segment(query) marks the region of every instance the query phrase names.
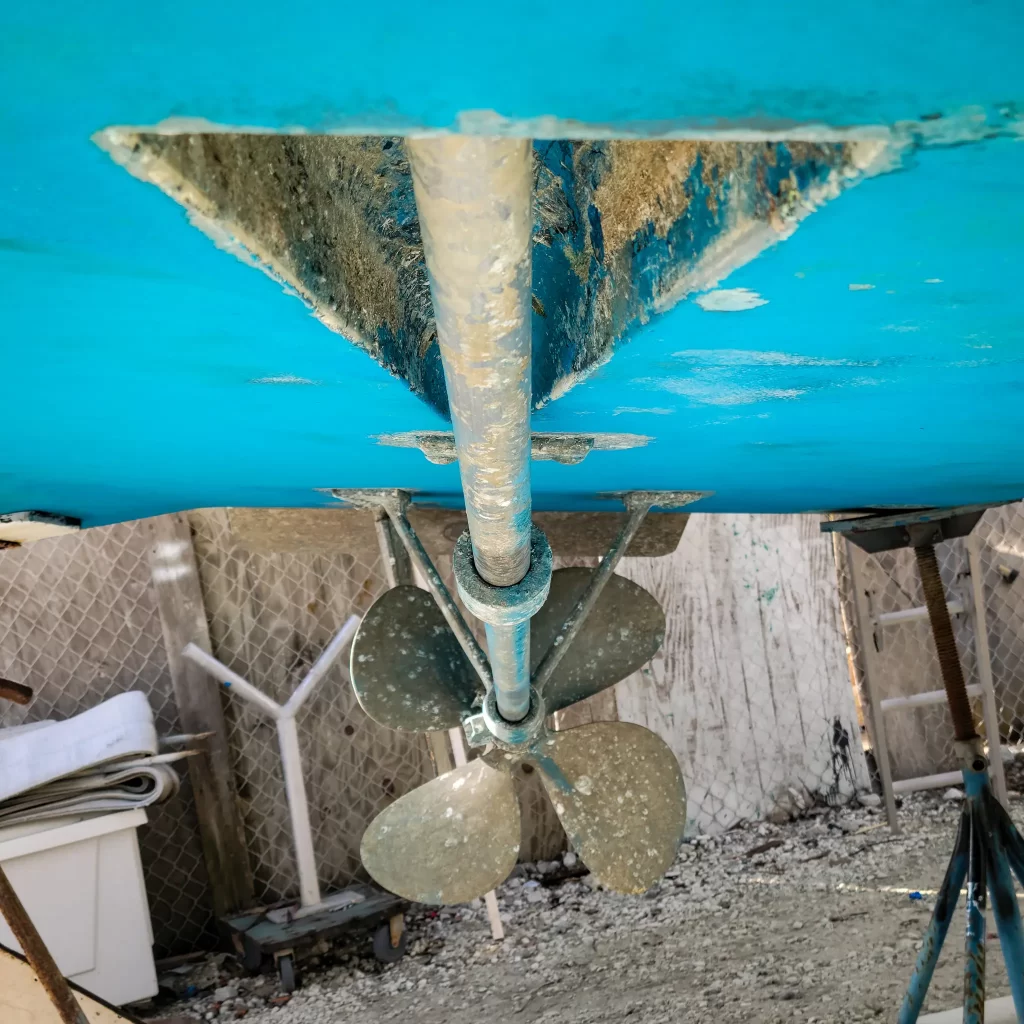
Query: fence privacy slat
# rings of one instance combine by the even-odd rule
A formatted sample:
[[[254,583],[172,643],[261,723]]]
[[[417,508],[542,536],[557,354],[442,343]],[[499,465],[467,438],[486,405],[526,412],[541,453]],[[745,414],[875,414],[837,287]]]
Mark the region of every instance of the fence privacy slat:
[[[65,720],[129,689],[147,694],[160,736],[184,733],[178,713],[159,613],[151,580],[150,535],[145,521],[109,525],[0,552],[0,675],[33,687],[35,697],[27,707],[0,701],[0,727],[48,719]],[[153,924],[155,953],[159,957],[185,953],[216,941],[210,892],[191,785],[186,773],[180,792],[169,802],[148,808],[148,824],[138,830],[140,852]]]
[[[693,515],[674,555],[662,559],[625,558],[618,571],[651,591],[666,609],[666,641],[648,668],[617,687],[619,718],[649,727],[663,737],[678,756],[687,785],[689,817],[703,831],[721,831],[741,819],[761,817],[789,804],[802,787],[823,798],[842,801],[868,781],[844,648],[831,541],[818,532],[818,517],[769,515]]]
[[[251,907],[253,895],[252,878],[228,750],[227,733],[219,685],[201,668],[181,655],[188,642],[211,651],[204,604],[188,520],[183,514],[159,516],[146,522],[152,539],[150,550],[153,584],[165,639],[168,663],[182,727],[186,733],[213,733],[204,743],[204,754],[187,760],[195,800],[204,857],[210,884],[214,912],[219,916]]]

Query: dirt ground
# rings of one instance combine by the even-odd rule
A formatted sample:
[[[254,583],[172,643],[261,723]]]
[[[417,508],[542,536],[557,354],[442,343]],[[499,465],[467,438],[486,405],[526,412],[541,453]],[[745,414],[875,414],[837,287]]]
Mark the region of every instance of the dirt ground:
[[[641,897],[624,897],[592,888],[588,877],[556,881],[565,871],[553,863],[524,869],[498,892],[507,938],[492,942],[482,906],[418,912],[410,921],[410,952],[399,964],[383,967],[369,958],[367,941],[338,946],[302,966],[302,987],[286,1002],[271,977],[238,978],[231,961],[198,965],[220,988],[187,1002],[153,1008],[150,1015],[235,1020],[244,1017],[247,1024],[373,1024],[398,1020],[429,1024],[473,1022],[591,1024],[634,1018],[649,1024],[816,1022],[893,1021],[944,873],[955,832],[960,804],[938,793],[908,797],[901,812],[902,836],[891,837],[878,808],[816,810],[811,817],[782,826],[761,824],[684,844],[677,862],[658,889]],[[963,911],[955,920],[926,1005],[926,1012],[959,1006],[962,983]],[[988,958],[989,997],[1008,993],[1005,970],[991,919]],[[1024,798],[1013,793],[1011,810],[1018,825],[1024,825]]]

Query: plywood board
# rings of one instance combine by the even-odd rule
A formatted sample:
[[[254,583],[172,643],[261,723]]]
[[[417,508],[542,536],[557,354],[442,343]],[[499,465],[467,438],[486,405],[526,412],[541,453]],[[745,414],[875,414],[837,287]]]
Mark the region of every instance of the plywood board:
[[[5,1024],[61,1024],[60,1017],[31,967],[22,957],[0,946],[0,1019]],[[71,984],[89,1024],[138,1024],[137,1018],[119,1011]]]
[[[650,590],[665,607],[668,629],[664,647],[644,671],[619,684],[617,692],[619,719],[645,725],[661,735],[678,755],[687,783],[691,817],[702,830],[725,829],[739,819],[763,816],[788,787],[804,786],[823,795],[847,795],[867,780],[840,623],[836,579],[829,540],[819,535],[816,516],[704,516],[694,515],[674,556],[663,559],[624,559],[618,571]]]

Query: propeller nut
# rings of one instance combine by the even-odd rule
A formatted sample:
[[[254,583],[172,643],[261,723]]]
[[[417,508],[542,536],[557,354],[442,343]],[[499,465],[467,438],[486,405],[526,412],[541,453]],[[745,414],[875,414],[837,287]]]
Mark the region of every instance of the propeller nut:
[[[530,744],[540,733],[544,727],[546,712],[544,700],[535,688],[530,687],[530,708],[524,718],[516,722],[509,721],[502,717],[497,706],[497,691],[492,688],[485,696],[481,713],[487,729],[499,747],[518,750]]]
[[[482,713],[478,712],[464,717],[462,724],[468,746],[474,748],[486,746],[492,739],[489,729]]]
[[[509,586],[495,586],[486,582],[477,571],[473,556],[470,534],[464,531],[455,546],[453,556],[453,570],[460,596],[471,614],[492,626],[512,626],[529,620],[544,604],[548,596],[552,573],[552,555],[550,546],[544,533],[536,527],[531,527],[531,558],[529,570],[519,583]]]

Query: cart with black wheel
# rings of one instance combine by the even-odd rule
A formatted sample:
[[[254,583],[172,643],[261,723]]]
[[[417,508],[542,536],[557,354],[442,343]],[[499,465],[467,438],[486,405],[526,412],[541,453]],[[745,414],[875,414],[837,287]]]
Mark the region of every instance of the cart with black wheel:
[[[263,909],[223,919],[222,923],[229,931],[234,947],[246,969],[255,972],[264,968],[271,959],[279,975],[282,991],[290,994],[297,986],[296,953],[356,928],[363,928],[370,932],[373,956],[382,963],[395,963],[406,951],[405,911],[409,903],[392,894],[368,885],[353,885],[329,898],[324,904],[307,912],[295,907]]]

